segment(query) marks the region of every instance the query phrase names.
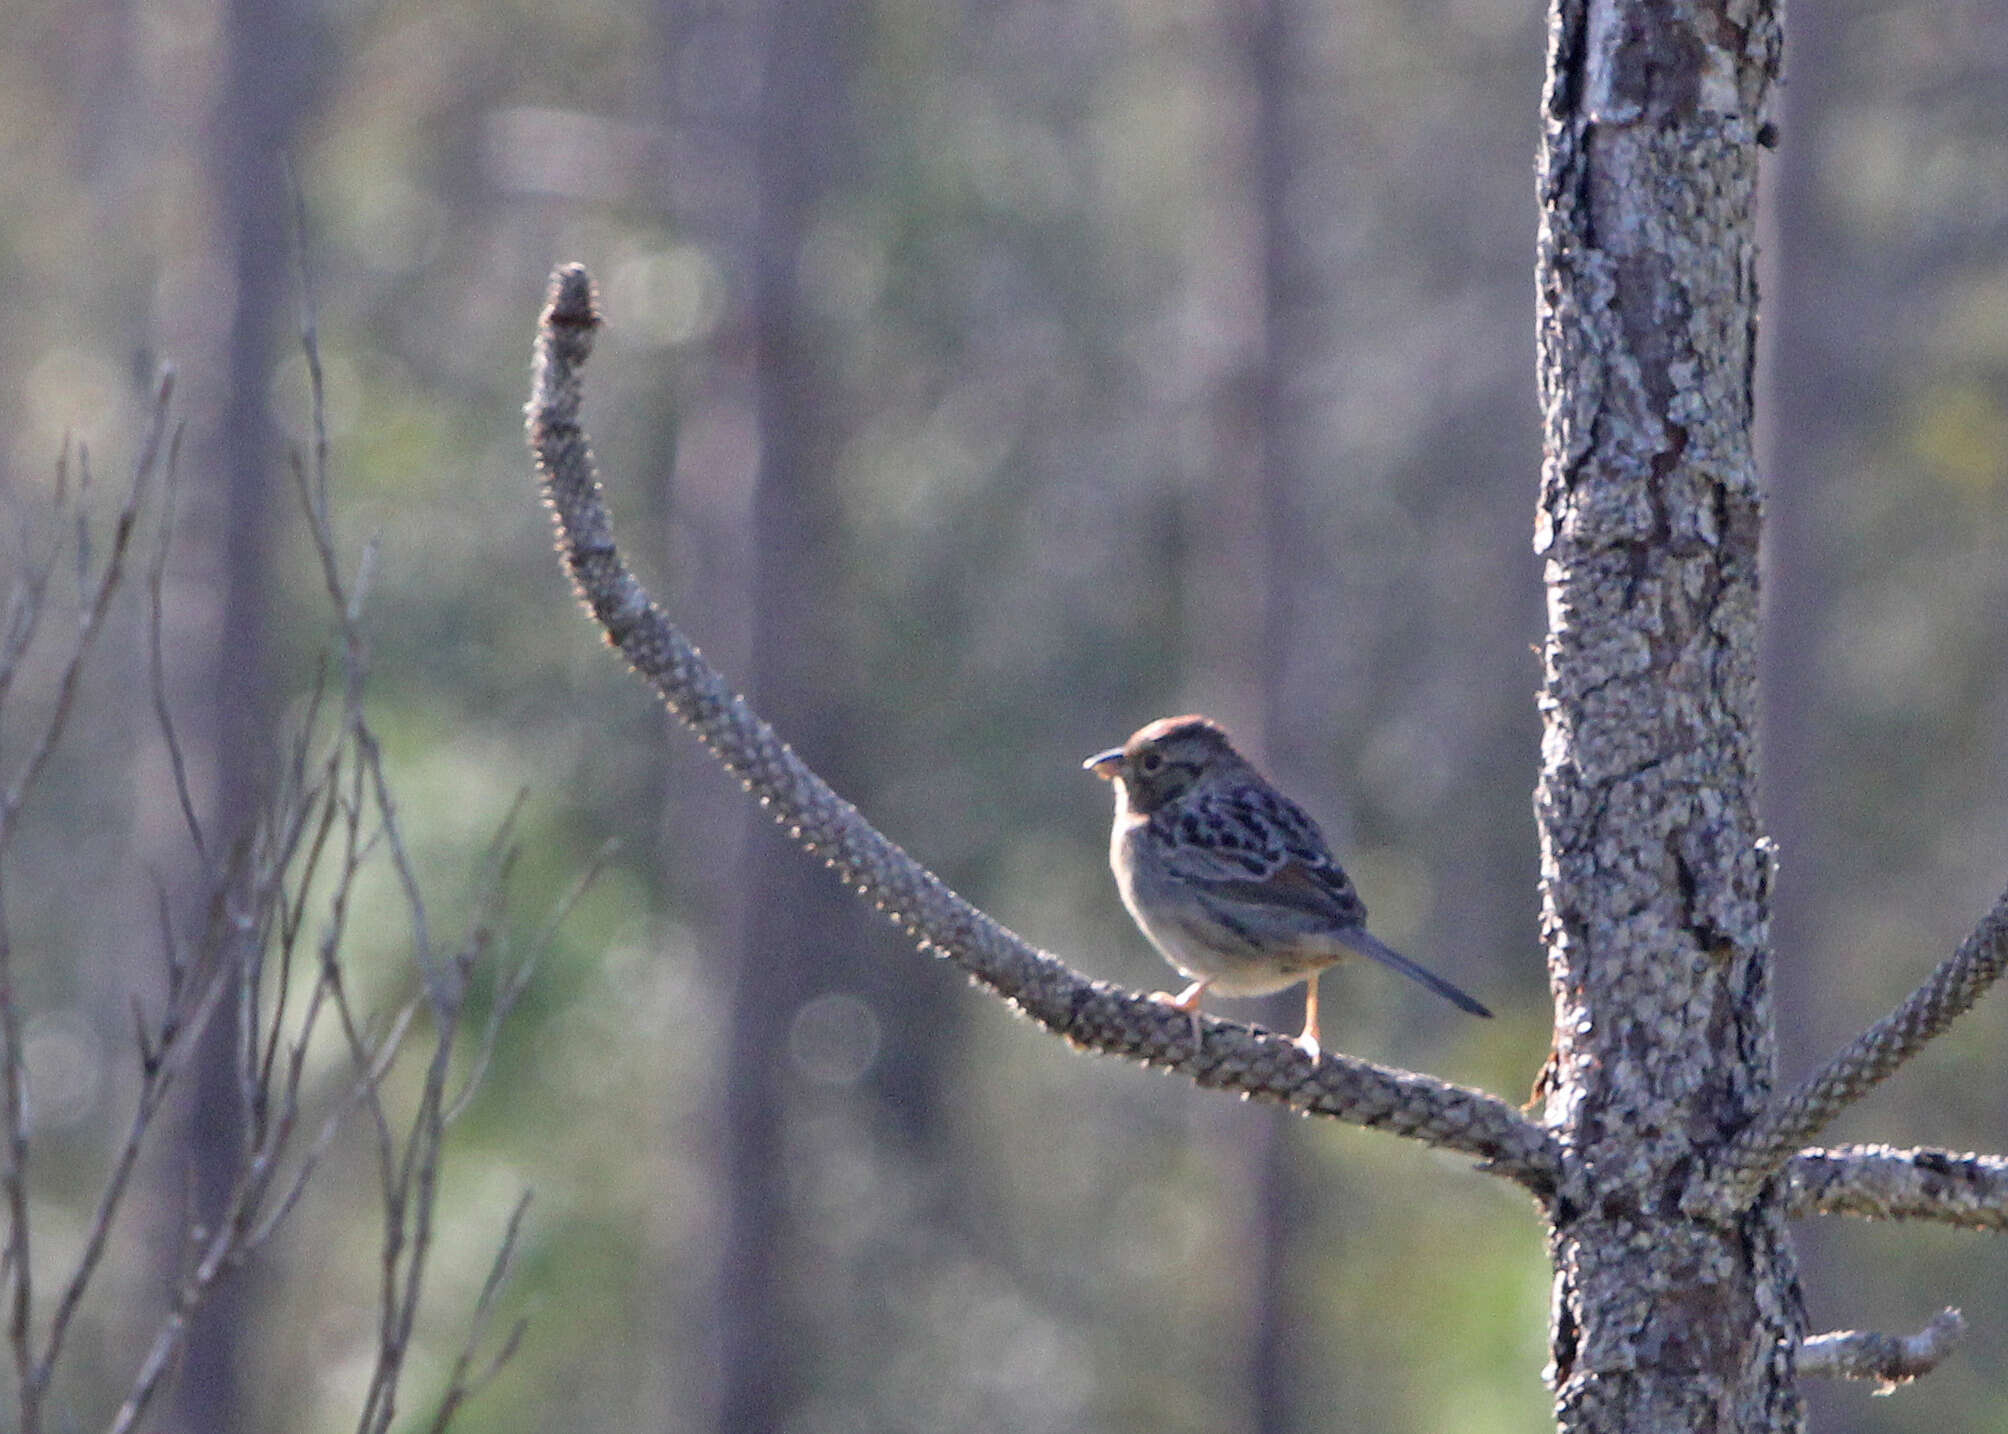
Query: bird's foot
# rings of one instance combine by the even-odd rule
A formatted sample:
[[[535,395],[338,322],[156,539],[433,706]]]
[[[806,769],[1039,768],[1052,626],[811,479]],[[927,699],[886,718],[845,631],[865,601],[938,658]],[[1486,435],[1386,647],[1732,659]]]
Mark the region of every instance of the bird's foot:
[[[1189,1018],[1193,1040],[1193,1053],[1196,1057],[1203,1049],[1203,1037],[1200,1021],[1200,999],[1210,982],[1196,981],[1176,995],[1161,991],[1151,992],[1150,999],[1187,1014]]]

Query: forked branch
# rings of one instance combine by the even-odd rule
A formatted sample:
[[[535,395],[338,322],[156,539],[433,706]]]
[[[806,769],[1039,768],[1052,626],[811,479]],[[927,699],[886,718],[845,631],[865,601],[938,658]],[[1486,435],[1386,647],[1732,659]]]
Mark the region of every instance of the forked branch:
[[[1554,1189],[1560,1157],[1551,1136],[1504,1101],[1474,1089],[1328,1052],[1315,1063],[1288,1041],[1207,1017],[1196,1049],[1189,1016],[1107,983],[1088,980],[970,904],[878,831],[795,755],[654,604],[617,552],[580,413],[583,369],[599,322],[590,277],[581,265],[556,270],[538,332],[528,428],[546,499],[554,510],[562,558],[580,596],[613,643],[678,716],[796,840],[925,948],[946,957],[1045,1027],[1086,1049],[1178,1069],[1197,1083],[1404,1135],[1481,1158],[1490,1169],[1541,1195]]]
[[[1884,1080],[1966,1012],[2008,968],[2008,892],[1943,964],[1891,1014],[1877,1023],[1755,1122],[1733,1143],[1706,1183],[1688,1198],[1689,1208],[1726,1217],[1748,1206],[1762,1187],[1842,1111]]]

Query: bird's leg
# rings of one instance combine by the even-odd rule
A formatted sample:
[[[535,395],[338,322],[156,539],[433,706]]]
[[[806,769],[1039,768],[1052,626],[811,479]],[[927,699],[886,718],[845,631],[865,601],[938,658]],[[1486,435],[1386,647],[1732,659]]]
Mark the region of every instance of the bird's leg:
[[[1315,1063],[1321,1059],[1319,1016],[1319,972],[1313,972],[1306,984],[1305,1022],[1302,1032],[1293,1042]]]
[[[1151,993],[1151,999],[1188,1014],[1191,1022],[1195,1056],[1200,1052],[1202,1040],[1199,1005],[1202,995],[1212,983],[1211,977],[1193,981],[1187,988],[1176,996],[1160,991]]]

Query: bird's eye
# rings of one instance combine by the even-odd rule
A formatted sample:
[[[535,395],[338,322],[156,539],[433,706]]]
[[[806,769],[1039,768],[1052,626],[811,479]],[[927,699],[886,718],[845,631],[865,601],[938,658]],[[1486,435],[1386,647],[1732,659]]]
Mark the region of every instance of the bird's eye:
[[[1141,759],[1139,763],[1140,770],[1146,774],[1153,774],[1162,769],[1165,760],[1161,753],[1153,751],[1145,754]]]

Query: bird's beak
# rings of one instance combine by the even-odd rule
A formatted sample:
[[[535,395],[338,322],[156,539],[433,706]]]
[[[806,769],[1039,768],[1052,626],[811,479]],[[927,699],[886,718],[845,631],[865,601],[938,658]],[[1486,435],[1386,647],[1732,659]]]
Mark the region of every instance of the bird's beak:
[[[1121,747],[1107,750],[1092,756],[1083,763],[1084,769],[1105,780],[1115,780],[1120,773],[1124,752]]]

